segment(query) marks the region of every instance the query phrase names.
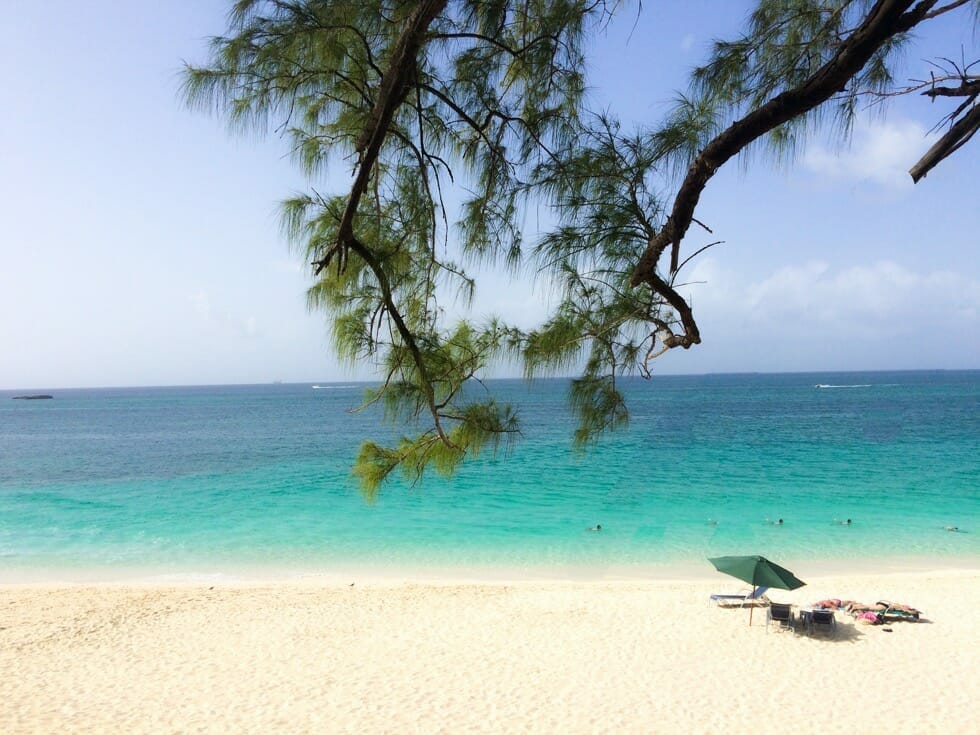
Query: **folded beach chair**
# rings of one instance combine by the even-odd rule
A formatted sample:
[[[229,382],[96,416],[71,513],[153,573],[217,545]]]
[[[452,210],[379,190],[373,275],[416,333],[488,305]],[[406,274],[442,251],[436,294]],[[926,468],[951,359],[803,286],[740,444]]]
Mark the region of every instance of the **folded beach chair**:
[[[720,606],[737,606],[741,607],[756,603],[768,604],[769,600],[765,595],[769,588],[767,587],[758,587],[753,591],[749,590],[736,594],[712,594],[709,601],[715,603]]]
[[[783,603],[770,603],[767,613],[766,630],[768,634],[770,622],[783,627],[790,628],[795,632],[795,621],[791,606]]]
[[[813,609],[808,620],[808,634],[812,634],[817,628],[822,628],[836,634],[836,621],[834,611],[830,609]]]

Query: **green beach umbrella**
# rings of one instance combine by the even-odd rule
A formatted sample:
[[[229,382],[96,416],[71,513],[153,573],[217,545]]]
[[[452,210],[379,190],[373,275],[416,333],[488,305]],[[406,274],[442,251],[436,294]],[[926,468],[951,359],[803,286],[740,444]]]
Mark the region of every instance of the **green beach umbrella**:
[[[794,590],[806,584],[799,579],[790,571],[759,555],[749,556],[727,556],[708,559],[717,570],[753,585],[753,597],[757,586],[789,590]],[[752,609],[750,606],[750,626],[752,619]]]

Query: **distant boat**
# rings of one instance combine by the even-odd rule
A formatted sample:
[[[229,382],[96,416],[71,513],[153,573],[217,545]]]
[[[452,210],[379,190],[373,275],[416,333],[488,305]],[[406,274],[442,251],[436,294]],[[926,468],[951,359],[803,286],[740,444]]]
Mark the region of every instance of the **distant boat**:
[[[31,395],[27,395],[13,396],[12,398],[16,400],[18,399],[23,400],[31,400],[52,399],[53,397],[52,395],[44,394],[35,394]]]
[[[320,389],[324,386],[317,385],[313,385],[312,388],[315,389]]]

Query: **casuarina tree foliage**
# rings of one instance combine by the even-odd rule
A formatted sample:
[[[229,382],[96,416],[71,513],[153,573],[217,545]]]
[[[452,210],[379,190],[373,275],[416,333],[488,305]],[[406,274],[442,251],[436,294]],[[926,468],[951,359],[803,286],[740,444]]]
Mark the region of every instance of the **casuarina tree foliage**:
[[[574,441],[580,446],[627,421],[628,411],[616,379],[627,374],[649,375],[651,361],[666,350],[696,346],[702,340],[692,307],[678,291],[683,268],[711,243],[684,248],[701,194],[718,168],[754,144],[779,152],[799,147],[805,134],[825,123],[846,133],[860,101],[915,91],[946,103],[940,139],[910,171],[916,182],[970,139],[980,125],[980,81],[973,63],[940,60],[931,79],[902,85],[896,79],[898,57],[937,16],[955,12],[977,29],[980,0],[757,0],[741,36],[719,42],[666,119],[626,132],[612,112],[594,113],[583,104],[589,39],[615,14],[639,9],[613,0],[238,0],[232,7],[226,36],[212,38],[207,65],[185,67],[184,90],[189,103],[224,114],[236,126],[275,130],[289,139],[296,159],[314,182],[328,170],[351,173],[346,190],[322,191],[316,187],[282,203],[283,229],[311,264],[310,305],[328,313],[337,355],[352,362],[371,360],[383,378],[365,400],[415,432],[390,447],[366,440],[353,468],[369,498],[397,468],[414,481],[429,467],[448,474],[465,458],[513,440],[521,430],[515,409],[497,403],[478,380],[496,360],[518,361],[527,377],[574,370],[570,399],[579,422]],[[545,278],[558,293],[550,315],[534,329],[521,329],[491,318],[481,323],[448,317],[446,303],[473,295],[476,266]],[[555,224],[544,236],[528,242],[522,222],[531,209],[546,210]]]

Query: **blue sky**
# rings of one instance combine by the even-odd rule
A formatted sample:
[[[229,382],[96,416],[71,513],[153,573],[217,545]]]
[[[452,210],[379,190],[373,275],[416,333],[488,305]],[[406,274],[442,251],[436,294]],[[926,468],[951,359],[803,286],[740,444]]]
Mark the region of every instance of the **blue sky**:
[[[0,58],[6,73],[6,112],[0,119],[0,217],[3,223],[0,277],[0,389],[370,379],[370,370],[339,366],[331,356],[325,321],[305,308],[306,274],[278,231],[277,201],[309,185],[291,163],[283,140],[230,134],[223,120],[185,109],[178,97],[180,62],[205,60],[205,38],[225,31],[226,1],[11,3],[5,10],[5,39]],[[976,196],[980,143],[972,142],[914,187],[905,172],[928,146],[927,133],[945,109],[917,98],[894,102],[887,118],[861,122],[843,152],[816,139],[792,166],[771,167],[759,159],[723,170],[709,185],[697,215],[726,243],[701,256],[686,275],[705,344],[662,356],[654,370],[664,373],[980,367],[980,211]],[[657,120],[713,36],[730,35],[739,25],[746,3],[646,1],[638,18],[627,12],[595,43],[593,102],[635,122]],[[547,289],[493,276],[476,297],[474,317],[496,314],[528,326],[548,308]],[[926,45],[908,56],[907,78],[928,75],[925,57],[952,49],[977,54],[970,30],[942,19],[930,27]],[[320,191],[344,189],[346,171],[314,183]],[[708,240],[692,231],[687,251]]]

